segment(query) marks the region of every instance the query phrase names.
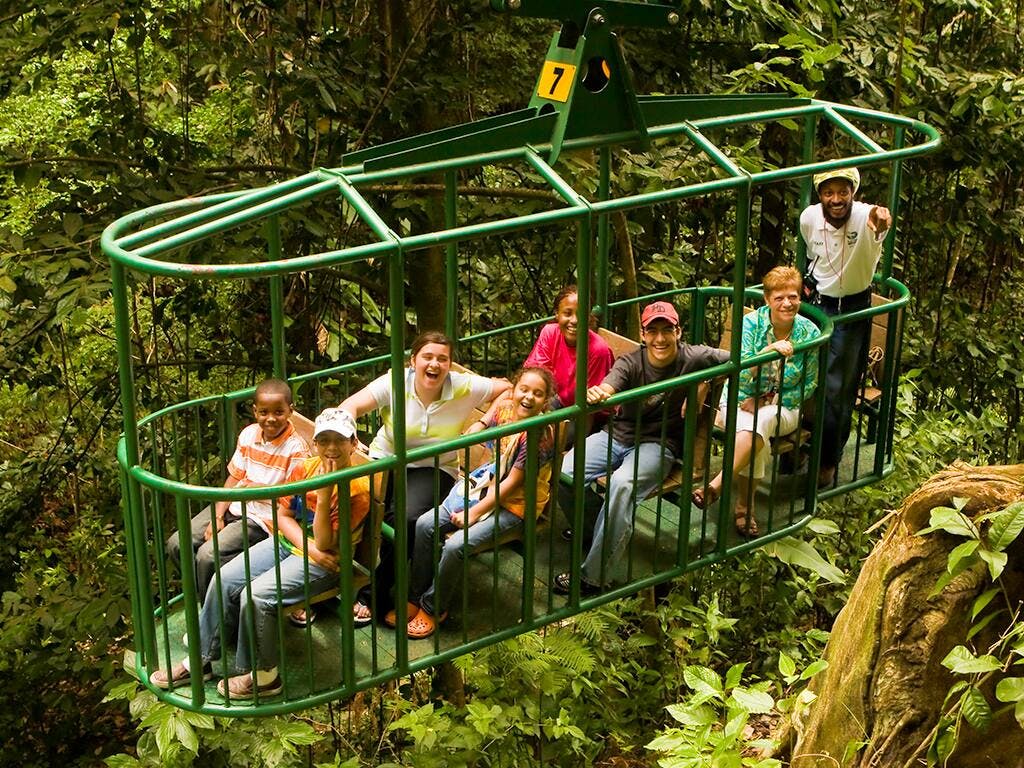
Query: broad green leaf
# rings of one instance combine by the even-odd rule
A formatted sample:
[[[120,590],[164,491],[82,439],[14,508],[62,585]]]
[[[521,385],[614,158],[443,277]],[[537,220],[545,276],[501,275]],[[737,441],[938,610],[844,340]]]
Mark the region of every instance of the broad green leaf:
[[[955,535],[967,538],[980,538],[977,528],[971,520],[957,509],[946,507],[936,507],[931,510],[930,518],[928,527],[917,533],[921,535],[938,530],[942,530]]]
[[[766,692],[753,690],[748,688],[736,687],[731,691],[731,697],[736,704],[742,709],[749,713],[769,713],[774,706],[774,700],[772,696]]]
[[[779,662],[778,667],[781,674],[787,678],[795,674],[796,668],[795,662],[786,654],[780,651],[779,656]]]
[[[999,593],[999,587],[993,587],[978,596],[974,601],[972,606],[971,617],[972,621],[976,618],[981,611],[989,604],[994,596]]]
[[[1004,509],[986,516],[990,524],[986,536],[989,547],[997,551],[1003,551],[1019,536],[1024,527],[1024,502],[1015,502]]]
[[[970,640],[981,631],[997,616],[1003,612],[1002,609],[998,609],[988,614],[980,621],[972,624],[966,635],[965,640]]]
[[[961,644],[952,649],[948,655],[944,658],[941,664],[957,674],[975,674],[989,672],[1000,668],[999,660],[990,655],[975,657],[972,652]]]
[[[958,573],[951,573],[948,571],[944,571],[941,575],[928,596],[929,599],[939,594],[950,584],[957,574]]]
[[[108,756],[104,761],[105,765],[109,768],[134,768],[143,764],[138,759],[132,756],[124,754]]]
[[[1024,678],[1020,677],[1009,677],[1000,680],[996,687],[995,694],[998,701],[1006,703],[1024,701]]]
[[[198,737],[194,730],[184,717],[176,716],[174,720],[175,728],[175,735],[178,742],[187,750],[193,754],[197,754],[199,746]]]
[[[17,285],[8,275],[0,275],[0,291],[10,294],[16,293]]]
[[[706,667],[698,665],[689,665],[684,670],[683,676],[685,683],[697,693],[705,697],[716,697],[720,698],[723,690],[721,679],[714,671]]]
[[[802,680],[807,680],[825,669],[829,667],[829,662],[824,659],[819,659],[810,665],[801,673],[800,678]]]
[[[965,559],[970,557],[979,548],[981,542],[976,539],[970,539],[967,541],[963,542],[957,546],[949,553],[947,561],[947,570],[950,574],[954,574],[958,573],[957,566]]]
[[[964,695],[962,711],[968,722],[976,729],[980,731],[986,730],[991,723],[992,717],[992,711],[984,695],[978,688],[972,687]]]
[[[997,580],[1006,566],[1008,559],[1008,555],[1004,552],[994,551],[986,549],[979,549],[978,556],[988,564],[990,574],[993,581]]]
[[[824,559],[810,543],[793,537],[786,537],[764,546],[762,550],[767,554],[778,558],[783,562],[796,566],[807,568],[831,583],[843,583],[845,578],[842,571]]]
[[[808,522],[807,527],[814,532],[821,535],[831,535],[838,534],[840,530],[839,526],[833,521],[821,518],[813,518]]]
[[[727,690],[733,688],[739,684],[742,678],[742,674],[746,666],[746,662],[741,662],[731,666],[727,672],[725,680],[724,687]]]
[[[694,705],[675,704],[665,707],[669,714],[678,722],[687,726],[699,726],[708,725],[714,722],[717,718],[715,711],[710,707],[706,705]]]

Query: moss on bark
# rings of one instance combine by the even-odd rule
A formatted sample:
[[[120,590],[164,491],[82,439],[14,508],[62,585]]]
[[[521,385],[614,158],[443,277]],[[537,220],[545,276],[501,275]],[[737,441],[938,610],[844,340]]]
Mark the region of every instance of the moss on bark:
[[[814,689],[818,696],[803,723],[797,723],[798,738],[790,760],[793,768],[831,765],[857,768],[914,766],[921,764],[947,693],[955,678],[940,662],[954,646],[963,643],[971,623],[970,604],[989,584],[983,568],[968,569],[936,597],[928,596],[945,567],[949,551],[963,540],[943,533],[921,536],[915,534],[928,524],[930,511],[936,506],[951,505],[953,497],[970,499],[964,510],[973,517],[1024,498],[1024,465],[977,468],[958,463],[935,476],[907,498],[865,564],[846,605],[837,618],[825,654],[830,667],[815,679]],[[996,719],[984,734],[966,726],[961,730],[951,764],[963,768],[975,766],[1024,766],[1024,732],[1008,713]],[[1014,606],[1024,599],[1024,547],[1019,539],[1008,551],[1009,562],[1002,578]],[[977,648],[985,648],[1005,624],[995,620],[974,639]],[[985,691],[990,704],[996,704],[991,686]],[[856,742],[867,742],[861,749],[854,749]]]

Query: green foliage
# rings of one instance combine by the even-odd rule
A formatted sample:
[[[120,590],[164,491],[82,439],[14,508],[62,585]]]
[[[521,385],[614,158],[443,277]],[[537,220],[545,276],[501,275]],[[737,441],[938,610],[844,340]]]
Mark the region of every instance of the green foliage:
[[[978,652],[963,644],[954,646],[940,663],[954,675],[968,678],[954,683],[947,694],[927,755],[929,765],[943,765],[955,751],[962,722],[979,731],[986,731],[1000,712],[994,712],[989,698],[993,676],[1006,673],[1024,651],[1024,622],[1020,621],[1019,607],[1008,612],[1009,599],[1001,578],[1007,562],[1006,550],[1024,531],[1024,504],[1018,502],[973,518],[965,510],[969,499],[953,498],[951,507],[941,506],[931,509],[929,525],[917,533],[927,535],[940,532],[967,540],[952,549],[947,558],[947,568],[937,581],[931,595],[939,594],[969,568],[986,571],[994,586],[981,593],[974,601],[970,613],[971,624],[964,639],[968,644],[1001,615],[1006,623],[986,652]],[[1024,728],[1024,691],[1019,683],[1020,678],[1001,676],[995,686],[996,700],[1013,706],[1017,722]]]

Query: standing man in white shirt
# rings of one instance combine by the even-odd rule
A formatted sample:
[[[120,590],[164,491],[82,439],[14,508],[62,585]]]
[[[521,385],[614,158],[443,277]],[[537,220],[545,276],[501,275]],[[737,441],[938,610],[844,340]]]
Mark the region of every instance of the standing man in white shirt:
[[[820,203],[807,207],[800,216],[801,234],[807,246],[807,265],[805,283],[817,291],[817,303],[827,315],[832,316],[859,311],[871,306],[871,284],[881,253],[883,242],[893,222],[888,208],[853,200],[861,182],[857,168],[840,168],[816,174],[813,181]],[[824,422],[818,485],[823,488],[834,484],[836,471],[851,430],[853,408],[860,379],[865,367],[872,321],[868,318],[854,322],[835,325],[831,341],[825,383],[826,389]]]

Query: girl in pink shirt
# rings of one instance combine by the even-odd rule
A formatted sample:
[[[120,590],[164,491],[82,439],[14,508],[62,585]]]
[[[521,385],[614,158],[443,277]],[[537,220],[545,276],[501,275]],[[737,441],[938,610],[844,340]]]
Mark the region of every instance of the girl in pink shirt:
[[[559,401],[562,406],[572,405],[574,401],[576,366],[576,344],[579,330],[577,286],[571,285],[562,289],[554,300],[555,321],[544,326],[524,365],[544,367],[552,372]],[[605,341],[595,331],[588,329],[587,387],[595,386],[601,383],[614,362],[613,354]]]

